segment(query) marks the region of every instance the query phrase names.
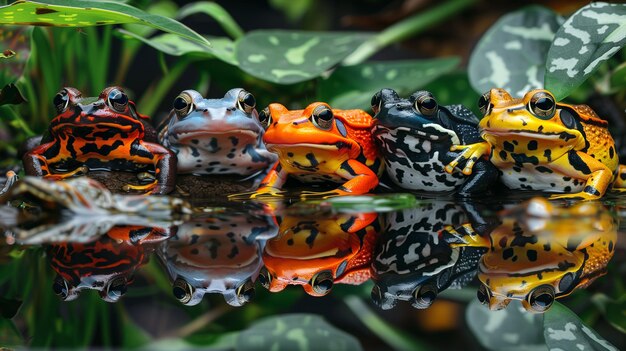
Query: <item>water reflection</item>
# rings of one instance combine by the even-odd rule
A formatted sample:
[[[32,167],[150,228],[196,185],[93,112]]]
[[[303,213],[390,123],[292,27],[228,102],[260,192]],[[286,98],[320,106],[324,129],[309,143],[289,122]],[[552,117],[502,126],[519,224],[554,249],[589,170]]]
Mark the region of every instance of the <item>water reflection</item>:
[[[556,299],[587,286],[604,273],[615,249],[618,226],[616,217],[600,202],[587,202],[569,205],[536,198],[518,205],[503,205],[492,201],[424,200],[413,206],[399,210],[387,203],[385,207],[355,211],[346,197],[338,209],[327,203],[262,205],[229,203],[226,207],[204,202],[192,212],[189,204],[166,197],[127,197],[99,191],[80,192],[81,183],[66,182],[73,188],[44,183],[26,187],[16,185],[4,200],[12,204],[0,217],[7,241],[22,247],[44,245],[56,275],[52,290],[65,301],[76,299],[82,289],[96,289],[104,301],[115,302],[125,293],[136,274],[154,251],[171,282],[171,294],[184,305],[195,305],[202,301],[207,293],[221,294],[229,305],[242,306],[254,298],[256,283],[277,294],[291,285],[299,285],[311,296],[325,296],[338,284],[361,284],[369,280],[374,283],[371,292],[373,303],[383,309],[391,309],[400,301],[408,301],[414,308],[428,308],[445,289],[476,288],[478,300],[493,310],[504,308],[512,300],[520,300],[529,312],[545,312]]]

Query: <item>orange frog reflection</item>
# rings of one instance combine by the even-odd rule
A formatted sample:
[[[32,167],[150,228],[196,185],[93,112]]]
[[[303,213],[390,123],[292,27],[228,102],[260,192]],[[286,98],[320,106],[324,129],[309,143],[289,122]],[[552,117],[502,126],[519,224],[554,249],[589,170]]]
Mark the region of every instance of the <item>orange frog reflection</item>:
[[[273,292],[281,291],[288,285],[302,285],[305,291],[312,296],[323,296],[329,293],[335,283],[352,284],[361,284],[371,277],[370,265],[376,240],[381,228],[377,213],[366,213],[364,214],[342,214],[321,218],[294,216],[286,216],[281,219],[278,236],[268,241],[264,250],[263,259],[265,266],[258,277],[263,286]]]
[[[480,259],[478,277],[482,283],[477,294],[479,301],[493,310],[503,309],[514,299],[521,301],[525,309],[531,312],[542,313],[549,309],[556,298],[566,296],[576,289],[586,287],[598,277],[605,274],[607,264],[613,256],[616,242],[618,225],[617,221],[601,203],[587,202],[564,208],[557,207],[543,198],[534,198],[504,213],[501,225],[492,231],[489,236],[480,236],[468,231],[462,234],[452,231],[462,242],[456,246],[486,247],[490,250]]]

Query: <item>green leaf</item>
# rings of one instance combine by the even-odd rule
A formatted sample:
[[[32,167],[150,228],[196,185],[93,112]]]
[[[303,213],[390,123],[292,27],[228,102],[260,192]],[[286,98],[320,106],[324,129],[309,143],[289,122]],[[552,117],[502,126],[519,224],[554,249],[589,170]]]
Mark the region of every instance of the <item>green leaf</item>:
[[[480,96],[471,86],[466,72],[459,71],[446,74],[440,77],[424,87],[424,89],[429,91],[435,96],[438,103],[442,105],[461,104],[471,109],[476,115],[481,116],[479,109],[478,111],[477,103]]]
[[[363,350],[356,338],[336,328],[317,315],[307,314],[289,314],[269,317],[254,323],[251,327],[237,335],[236,345],[235,349],[243,351],[256,350],[272,350],[276,351],[289,350],[299,350],[303,351],[314,350]]]
[[[482,37],[470,57],[468,68],[469,78],[473,88],[479,93],[483,93],[493,88],[504,88],[514,96],[520,97],[530,90],[543,87],[545,64],[546,56],[553,38],[563,19],[551,10],[538,6],[532,6],[511,13],[498,20]]]
[[[251,75],[270,82],[281,84],[292,84],[312,79],[319,76],[326,71],[335,66],[367,39],[371,36],[363,33],[335,32],[317,32],[270,30],[257,30],[247,34],[236,43],[236,55],[240,68]]]
[[[209,37],[212,44],[210,48],[172,34],[164,34],[148,39],[125,30],[120,29],[119,32],[128,37],[139,40],[159,51],[174,56],[192,55],[197,57],[216,58],[233,65],[238,65],[234,53],[234,42],[225,37]]]
[[[335,108],[349,109],[354,108],[369,109],[371,97],[382,88],[393,88],[401,95],[408,95],[423,87],[440,76],[453,70],[461,61],[456,57],[438,59],[363,63],[359,65],[338,67],[328,79],[322,79],[318,87],[318,100],[327,102]]]
[[[269,2],[272,7],[276,9],[280,10],[284,13],[288,20],[293,22],[303,17],[304,14],[310,9],[313,4],[313,0],[270,0]]]
[[[178,18],[181,19],[191,15],[200,13],[205,14],[217,21],[220,26],[224,29],[224,31],[234,39],[238,39],[244,35],[244,32],[241,28],[225,9],[215,2],[211,2],[201,1],[202,2],[197,2],[187,5],[181,9]]]
[[[547,60],[545,78],[545,87],[551,91],[559,100],[567,96],[588,78],[599,66],[603,62],[607,60],[620,50],[626,43],[626,4],[612,4],[600,2],[594,2],[580,9],[569,18],[558,31],[547,55]]]
[[[9,84],[5,86],[0,90],[0,106],[8,104],[20,104],[27,101],[23,96],[18,88],[15,84]]]
[[[543,337],[542,314],[530,314],[523,311],[518,301],[511,302],[507,308],[496,311],[492,311],[474,299],[468,306],[466,310],[466,322],[470,330],[484,348],[491,350],[505,350],[509,351],[524,350],[547,350]]]
[[[626,62],[624,62],[616,68],[613,72],[611,76],[611,87],[616,88],[626,88]]]
[[[22,301],[0,297],[0,315],[2,318],[9,319],[13,318],[17,313],[19,309],[22,304]]]
[[[131,6],[119,2],[107,1],[59,0],[43,0],[35,1],[19,0],[9,5],[0,7],[0,24],[34,25],[42,26],[79,27],[116,24],[137,23],[153,27],[166,32],[172,33],[208,46],[210,45],[208,41],[196,32],[179,22],[163,16],[150,14]]]
[[[574,350],[612,350],[617,351],[618,349],[600,336],[593,330],[583,324],[576,314],[560,303],[555,302],[551,308],[544,315],[544,330],[545,342],[550,349]]]
[[[626,296],[622,296],[622,298],[617,301],[611,301],[606,304],[606,309],[605,316],[608,321],[617,329],[621,331],[622,333],[626,333]]]

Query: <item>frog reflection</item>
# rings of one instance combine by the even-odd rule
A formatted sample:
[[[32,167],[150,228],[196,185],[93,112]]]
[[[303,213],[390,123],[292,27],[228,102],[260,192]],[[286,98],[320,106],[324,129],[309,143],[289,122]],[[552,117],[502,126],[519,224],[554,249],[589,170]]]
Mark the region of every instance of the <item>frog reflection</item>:
[[[288,285],[301,285],[307,293],[313,296],[324,296],[330,292],[334,284],[361,284],[371,277],[370,265],[376,240],[381,228],[377,213],[363,213],[361,214],[340,214],[328,216],[294,215],[284,215],[278,221],[280,225],[279,234],[267,242],[263,255],[265,266],[260,273],[259,280],[264,287],[273,292],[280,292]]]
[[[89,243],[61,243],[49,246],[47,250],[51,258],[51,266],[57,273],[52,289],[63,301],[75,300],[83,289],[97,290],[103,300],[110,302],[116,302],[126,293],[128,285],[132,283],[134,273],[143,265],[147,263],[149,255],[154,250],[155,244],[169,237],[169,229],[134,226],[116,226],[97,240]]]
[[[427,308],[433,303],[440,292],[448,288],[461,288],[475,278],[478,260],[487,249],[470,247],[452,248],[440,234],[446,225],[455,224],[471,225],[478,231],[487,230],[492,223],[479,217],[477,209],[472,205],[439,200],[430,202],[420,207],[387,214],[387,226],[377,245],[372,265],[374,286],[371,295],[373,302],[382,309],[392,309],[399,300],[409,301],[414,308],[422,309]]]
[[[504,212],[502,219],[502,223],[487,236],[482,236],[472,232],[456,233],[461,243],[453,245],[460,247],[482,247],[490,249],[480,260],[478,276],[481,282],[477,295],[479,301],[493,310],[505,308],[512,299],[520,300],[525,309],[531,312],[542,313],[549,309],[556,298],[566,296],[576,289],[586,287],[605,272],[607,264],[613,256],[616,242],[618,225],[616,220],[602,204],[595,202],[579,203],[570,207],[560,208],[542,198],[535,198]]]
[[[223,295],[227,303],[233,306],[242,306],[254,297],[256,280],[262,265],[261,255],[265,241],[276,234],[276,227],[271,217],[262,215],[253,215],[246,213],[223,213],[208,217],[196,217],[180,226],[177,235],[163,244],[159,251],[159,257],[167,268],[173,285],[172,294],[182,303],[189,306],[199,304],[206,293],[219,293]]]

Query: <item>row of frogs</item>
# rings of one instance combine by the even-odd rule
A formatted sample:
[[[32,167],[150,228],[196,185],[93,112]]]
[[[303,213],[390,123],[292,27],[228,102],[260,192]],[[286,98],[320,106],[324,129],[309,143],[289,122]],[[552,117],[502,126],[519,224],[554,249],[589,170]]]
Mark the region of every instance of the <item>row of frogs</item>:
[[[480,120],[462,105],[440,106],[430,92],[418,91],[405,100],[391,89],[382,89],[372,97],[373,117],[361,110],[338,110],[318,101],[301,110],[290,110],[276,102],[257,114],[255,96],[242,89],[232,89],[221,99],[204,99],[197,91],[185,90],[173,101],[173,111],[157,133],[119,87],[106,88],[96,99],[83,98],[77,89],[65,88],[53,98],[58,114],[43,137],[32,141],[23,161],[26,174],[61,179],[92,170],[119,170],[136,172],[143,185],[125,185],[124,190],[139,190],[163,195],[174,190],[176,173],[261,175],[260,186],[255,192],[235,195],[234,199],[280,195],[282,186],[289,176],[308,182],[338,181],[342,185],[328,192],[303,192],[303,198],[368,193],[377,187],[384,168],[393,183],[405,189],[431,191],[453,191],[460,195],[486,194],[498,177],[509,188],[564,193],[553,197],[600,198],[609,187],[622,188],[626,179],[606,123],[587,106],[558,103],[552,94],[544,90],[531,90],[521,99],[515,99],[503,89],[493,89],[481,97],[478,105],[485,116]]]
[[[206,293],[221,293],[230,305],[239,306],[253,299],[256,282],[273,292],[279,292],[289,285],[301,285],[308,294],[319,297],[328,294],[335,284],[360,284],[370,279],[375,283],[371,295],[374,302],[383,309],[393,308],[399,300],[407,300],[416,308],[427,308],[444,289],[465,287],[478,275],[480,282],[477,295],[479,300],[493,309],[503,308],[512,300],[520,300],[528,311],[544,312],[555,300],[587,285],[603,274],[616,249],[618,222],[604,206],[596,202],[586,202],[563,208],[557,207],[540,197],[507,209],[498,216],[485,216],[484,205],[468,202],[433,201],[401,211],[320,214],[324,207],[316,207],[314,211],[298,205],[276,212],[264,207],[196,213],[182,222],[170,217],[175,213],[188,213],[189,204],[164,197],[120,196],[116,206],[122,206],[122,200],[138,209],[139,220],[119,211],[97,215],[105,206],[84,197],[106,198],[109,192],[101,187],[98,193],[81,193],[81,178],[67,182],[52,182],[26,177],[29,186],[18,186],[10,193],[14,200],[28,196],[36,198],[51,210],[55,201],[64,215],[59,223],[53,226],[48,218],[40,225],[15,220],[4,235],[25,247],[35,244],[46,245],[53,269],[58,273],[52,289],[64,300],[74,300],[82,289],[96,289],[106,301],[117,301],[126,291],[134,275],[154,251],[170,276],[173,295],[185,305],[196,305]],[[168,213],[162,200],[171,204]]]

